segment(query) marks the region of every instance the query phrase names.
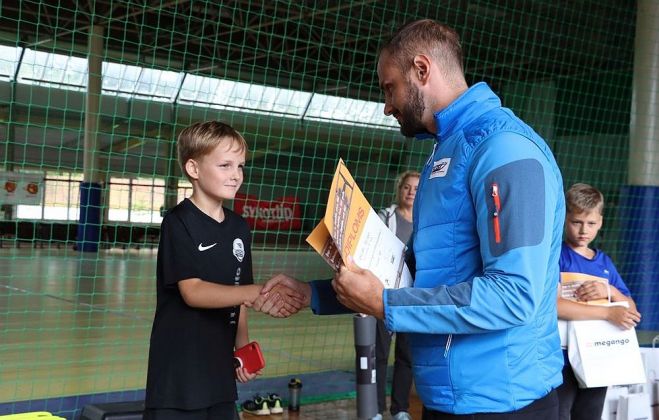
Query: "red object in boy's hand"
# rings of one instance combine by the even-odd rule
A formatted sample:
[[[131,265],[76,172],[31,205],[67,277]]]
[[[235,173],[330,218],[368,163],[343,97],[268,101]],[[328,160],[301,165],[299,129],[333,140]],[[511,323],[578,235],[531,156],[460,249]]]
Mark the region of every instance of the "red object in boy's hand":
[[[242,367],[249,373],[254,373],[264,368],[265,366],[265,361],[261,352],[259,344],[255,341],[254,341],[234,351],[234,357],[238,362],[238,367]]]

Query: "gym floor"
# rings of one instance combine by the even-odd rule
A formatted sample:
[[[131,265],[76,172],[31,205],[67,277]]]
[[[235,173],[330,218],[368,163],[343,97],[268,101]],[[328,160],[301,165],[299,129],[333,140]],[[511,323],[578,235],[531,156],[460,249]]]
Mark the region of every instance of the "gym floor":
[[[299,412],[288,412],[285,408],[283,414],[264,416],[258,416],[249,414],[241,413],[241,419],[248,420],[265,419],[278,420],[353,420],[357,418],[356,399],[345,399],[335,401],[316,404],[306,406],[302,406]],[[416,394],[413,391],[410,397],[410,410],[409,412],[413,419],[417,420],[421,419],[422,405]],[[383,416],[384,420],[391,420],[391,416],[387,411]]]
[[[48,401],[43,407],[52,412],[78,412],[87,401],[103,402],[143,399],[149,337],[155,302],[154,284],[156,251],[152,249],[132,250],[103,250],[96,254],[80,254],[69,249],[13,247],[0,249],[0,389],[0,415],[34,410],[34,401]],[[264,376],[239,389],[239,403],[262,388],[285,397],[287,379],[298,374],[305,380],[304,395],[308,400],[297,417],[287,413],[261,418],[340,419],[356,419],[354,392],[354,353],[352,317],[347,315],[318,317],[306,310],[291,318],[280,320],[249,311],[250,338],[261,343],[267,364]],[[313,252],[254,251],[255,280],[261,283],[276,273],[284,272],[304,280],[331,277],[331,269]],[[657,331],[638,331],[640,345],[649,345]],[[411,411],[414,418],[420,418],[421,404],[413,394]],[[245,414],[244,419],[258,417]],[[116,399],[101,400],[109,395]]]
[[[155,304],[155,277],[156,251],[152,249],[132,250],[102,250],[97,253],[78,253],[69,249],[24,247],[0,248],[0,415],[28,411],[51,411],[73,419],[86,403],[138,400],[143,397],[150,330]],[[253,392],[276,392],[286,398],[286,383],[290,377],[299,375],[305,382],[303,409],[298,418],[356,418],[354,395],[354,353],[352,316],[315,316],[306,310],[288,319],[277,319],[249,311],[250,338],[260,342],[267,364],[264,375],[256,381],[239,385],[239,402],[251,397]],[[331,277],[331,270],[314,252],[254,251],[255,281],[261,282],[282,271],[304,280]],[[287,417],[286,413],[273,418]]]

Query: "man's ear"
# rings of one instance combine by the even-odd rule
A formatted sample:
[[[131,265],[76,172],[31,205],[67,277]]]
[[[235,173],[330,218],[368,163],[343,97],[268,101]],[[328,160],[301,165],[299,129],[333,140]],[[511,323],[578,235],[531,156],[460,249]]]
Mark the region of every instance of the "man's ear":
[[[419,54],[414,57],[413,62],[413,76],[420,82],[424,84],[427,82],[430,74],[431,60],[424,54]]]
[[[193,179],[197,180],[199,176],[198,172],[199,168],[198,169],[198,164],[195,160],[191,159],[188,159],[185,164],[185,172],[186,170],[188,176]]]

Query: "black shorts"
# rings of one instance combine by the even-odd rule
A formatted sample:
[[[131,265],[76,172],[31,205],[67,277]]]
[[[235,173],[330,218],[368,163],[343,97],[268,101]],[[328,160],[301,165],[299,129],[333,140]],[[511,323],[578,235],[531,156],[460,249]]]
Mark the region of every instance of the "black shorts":
[[[510,412],[502,413],[483,413],[460,415],[445,413],[428,409],[423,406],[422,420],[454,420],[452,419],[471,420],[556,420],[558,417],[558,410],[559,404],[556,390],[553,390],[544,397],[537,400],[522,409]]]
[[[235,403],[231,402],[229,403],[220,403],[210,407],[202,409],[194,410],[164,409],[145,409],[143,417],[143,420],[233,420],[238,420],[239,418]]]

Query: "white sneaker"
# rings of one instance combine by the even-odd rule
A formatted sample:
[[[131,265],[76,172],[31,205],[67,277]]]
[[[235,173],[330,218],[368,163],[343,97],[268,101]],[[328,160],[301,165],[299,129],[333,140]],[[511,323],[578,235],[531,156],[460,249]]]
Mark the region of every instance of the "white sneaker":
[[[383,420],[383,415],[378,413],[377,415],[371,418],[371,420]]]
[[[412,418],[408,412],[402,411],[397,413],[391,418],[394,420],[412,420]]]

